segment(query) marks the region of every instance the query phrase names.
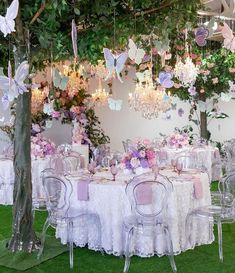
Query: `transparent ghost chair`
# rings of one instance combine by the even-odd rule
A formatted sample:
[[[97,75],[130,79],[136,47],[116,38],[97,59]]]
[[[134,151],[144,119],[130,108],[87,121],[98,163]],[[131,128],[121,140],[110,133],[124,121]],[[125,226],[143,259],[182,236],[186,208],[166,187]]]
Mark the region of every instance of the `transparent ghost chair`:
[[[5,169],[1,171],[0,180],[0,204],[4,204],[9,205],[13,204],[13,199],[14,181],[14,172],[10,172],[7,168],[5,173]],[[9,158],[4,156],[0,158],[0,162],[3,169],[4,167],[5,166],[9,166],[8,167],[13,165],[13,161]]]
[[[93,161],[95,161],[97,166],[102,166],[102,164],[103,158],[108,157],[110,157],[110,147],[106,146],[108,145],[102,144],[94,148],[94,150],[92,152],[92,157]]]
[[[235,171],[230,173],[229,173],[220,180],[218,186],[219,191],[211,194],[212,201],[212,205],[201,207],[191,211],[186,218],[186,233],[187,243],[192,243],[192,240],[190,231],[195,220],[203,220],[209,222],[210,227],[209,232],[210,230],[210,239],[213,240],[212,228],[214,224],[217,224],[218,234],[219,256],[220,261],[223,262],[223,257],[222,234],[222,223],[231,223],[235,221]]]
[[[45,242],[46,232],[49,226],[55,228],[59,225],[66,225],[67,237],[67,241],[69,244],[69,254],[70,268],[73,268],[73,230],[77,227],[81,228],[82,225],[85,229],[88,226],[94,226],[98,231],[97,242],[95,243],[98,249],[101,245],[101,226],[99,217],[97,214],[90,212],[86,209],[72,209],[70,206],[70,200],[73,190],[71,182],[66,178],[61,176],[49,175],[43,175],[43,185],[45,190],[47,202],[46,204],[48,212],[48,216],[44,224],[42,233],[41,238],[41,245],[40,249],[38,253],[38,258],[40,258],[43,252]]]
[[[70,153],[72,150],[72,146],[70,144],[66,143],[62,144],[60,144],[57,148],[57,153],[65,154],[65,155]]]
[[[166,212],[168,203],[168,197],[172,192],[173,188],[169,180],[166,177],[158,175],[156,179],[153,173],[142,175],[134,177],[126,186],[126,193],[131,204],[132,211],[132,215],[125,218],[124,221],[123,227],[125,238],[125,248],[124,252],[125,258],[125,263],[123,272],[127,273],[129,269],[131,257],[133,253],[131,253],[131,247],[135,232],[145,236],[151,236],[152,239],[159,234],[164,234],[168,250],[164,253],[169,256],[171,266],[173,272],[177,272],[177,270],[174,259],[173,249],[171,235],[169,230]],[[151,180],[147,179],[152,176]]]
[[[224,167],[226,172],[228,172],[235,171],[235,139],[231,139],[231,140],[225,142],[225,143],[223,147],[224,152],[225,156],[224,161]]]

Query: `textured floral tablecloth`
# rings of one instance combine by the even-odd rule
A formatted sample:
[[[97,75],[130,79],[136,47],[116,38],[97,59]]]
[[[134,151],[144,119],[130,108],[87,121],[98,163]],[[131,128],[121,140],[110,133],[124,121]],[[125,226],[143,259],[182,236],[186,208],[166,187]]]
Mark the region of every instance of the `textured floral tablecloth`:
[[[14,178],[13,161],[11,160],[1,160],[0,163],[0,175],[3,179],[5,184],[4,187],[0,187],[0,204],[9,205],[13,204],[13,198]],[[41,171],[49,167],[49,164],[50,158],[48,157],[44,158],[40,158],[36,160],[32,160],[32,177],[33,193],[33,197],[34,199],[42,197],[44,197],[42,186],[40,178]]]
[[[77,194],[78,177],[68,177],[72,183],[73,187],[73,191],[70,202],[72,208],[76,210],[82,209],[86,209],[99,215],[101,221],[102,231],[102,247],[106,253],[116,255],[123,255],[124,244],[122,228],[124,217],[131,215],[131,207],[125,192],[126,182],[132,177],[121,172],[117,173],[117,181],[111,181],[112,177],[110,172],[101,172],[95,174],[93,181],[89,185],[89,201],[78,201]],[[210,189],[207,174],[203,173],[193,174],[201,180],[203,188],[203,197],[199,199],[194,198],[194,186],[191,180],[191,175],[183,173],[181,177],[183,181],[176,178],[172,180],[174,189],[168,201],[168,215],[170,231],[173,241],[173,249],[175,254],[178,254],[185,250],[185,219],[188,212],[193,209],[200,206],[211,204]],[[154,238],[141,235],[136,238],[133,248],[135,254],[143,257],[147,257],[156,254],[160,256],[166,254],[166,246],[162,236],[158,236]],[[97,249],[94,242],[96,235],[96,230],[94,226],[85,226],[74,230],[73,236],[74,242],[77,246],[84,246],[88,243],[89,249]],[[193,245],[187,247],[194,249],[195,245],[208,244],[212,242],[214,238],[209,238],[209,227],[208,223],[197,222],[191,231],[193,235],[194,241]],[[66,243],[67,239],[67,234],[66,227],[61,225],[57,227],[56,233],[56,237],[61,239],[62,243]],[[165,170],[160,173],[169,176],[178,176],[170,170]]]

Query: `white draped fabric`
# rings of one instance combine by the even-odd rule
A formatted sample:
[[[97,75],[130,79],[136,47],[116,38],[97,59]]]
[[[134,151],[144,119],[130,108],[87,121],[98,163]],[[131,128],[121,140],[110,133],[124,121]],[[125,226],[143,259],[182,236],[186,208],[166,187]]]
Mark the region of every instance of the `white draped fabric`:
[[[132,177],[120,172],[117,176],[117,181],[111,181],[112,177],[109,172],[100,172],[95,175],[93,180],[89,185],[89,201],[78,201],[77,194],[78,177],[72,176],[67,177],[71,180],[73,187],[73,192],[71,198],[71,206],[74,209],[86,209],[99,215],[101,221],[102,231],[102,247],[106,253],[117,255],[122,255],[124,248],[124,242],[122,229],[124,218],[131,214],[131,209],[130,204],[125,192],[126,182]],[[173,246],[174,254],[178,254],[185,250],[185,219],[188,212],[200,206],[208,205],[211,203],[210,188],[207,175],[204,173],[183,173],[178,180],[177,175],[170,170],[165,170],[160,173],[169,176],[176,176],[173,180],[173,193],[169,196],[167,213],[167,217],[173,242]],[[132,249],[133,253],[142,257],[147,257],[156,254],[160,256],[165,254],[167,249],[164,241],[162,235],[155,238],[141,234],[136,234],[135,242]],[[90,226],[86,226],[74,230],[73,236],[74,242],[77,246],[85,246],[88,242],[88,247],[92,249],[97,249],[94,245],[95,231],[95,227]],[[194,248],[195,245],[208,244],[214,240],[209,236],[210,232],[208,222],[197,222],[191,231],[194,239],[194,244],[186,248]],[[200,179],[202,183],[203,193],[203,197],[199,199],[194,198],[194,185],[192,181],[192,175]],[[62,243],[66,243],[67,238],[66,227],[62,226],[58,226],[56,232],[56,237],[61,239]]]
[[[13,161],[7,160],[1,160],[0,163],[0,176],[3,178],[5,186],[0,188],[0,204],[9,205],[13,204],[13,198],[14,178]],[[33,198],[39,198],[44,197],[41,181],[40,179],[41,171],[49,167],[50,158],[40,158],[36,160],[32,160],[32,174],[33,194]]]

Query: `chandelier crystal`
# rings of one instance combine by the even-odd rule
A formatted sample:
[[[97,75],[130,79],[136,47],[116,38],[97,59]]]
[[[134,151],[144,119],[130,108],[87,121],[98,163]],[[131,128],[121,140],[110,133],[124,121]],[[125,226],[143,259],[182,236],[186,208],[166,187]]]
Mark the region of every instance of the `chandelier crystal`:
[[[171,99],[170,94],[166,93],[164,88],[160,86],[155,87],[154,85],[151,77],[149,77],[145,82],[141,82],[136,84],[136,87],[134,92],[133,93],[129,93],[129,100],[128,100],[130,108],[141,112],[143,117],[150,120],[151,119],[159,117],[159,113],[168,111],[171,107]]]
[[[191,86],[195,83],[199,70],[197,66],[195,66],[190,57],[187,57],[184,64],[181,60],[177,62],[175,67],[174,72],[175,76],[177,77],[184,87],[188,87]]]
[[[101,80],[99,77],[99,84],[98,89],[96,89],[94,93],[90,94],[92,95],[92,99],[93,101],[96,105],[97,106],[104,106],[107,102],[109,97],[109,93],[104,90],[106,89],[102,88],[102,85]]]

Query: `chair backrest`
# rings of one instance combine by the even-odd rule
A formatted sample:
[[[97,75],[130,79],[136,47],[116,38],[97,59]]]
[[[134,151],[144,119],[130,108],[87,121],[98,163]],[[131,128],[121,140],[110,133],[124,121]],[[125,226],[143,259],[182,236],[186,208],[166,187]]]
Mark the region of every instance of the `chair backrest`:
[[[50,158],[49,168],[53,169],[55,170],[57,174],[64,174],[66,169],[64,160],[63,158],[65,157],[61,154],[57,154],[57,153],[53,155]]]
[[[168,204],[167,199],[173,188],[169,186],[169,181],[166,177],[159,175],[156,180],[152,179],[146,179],[149,177],[154,175],[149,173],[148,174],[137,176],[132,179],[126,186],[126,193],[131,204],[132,211],[137,217],[141,217],[147,220],[150,219],[156,218],[164,213],[166,208]]]
[[[110,149],[107,145],[103,144],[102,144],[98,146],[93,150],[92,154],[93,152],[92,158],[93,156],[93,161],[95,161],[97,166],[100,165],[102,165],[102,161],[104,157],[110,156]]]
[[[80,167],[81,160],[80,159],[80,155],[76,155],[71,153],[71,154],[68,155],[63,158],[64,163],[65,171],[67,174],[70,174],[74,172],[77,172]]]
[[[193,169],[197,167],[197,161],[196,154],[188,152],[180,152],[176,154],[174,158],[176,160],[176,164],[178,163],[182,163],[183,169]]]
[[[46,196],[46,204],[49,215],[50,218],[52,223],[56,223],[56,220],[66,217],[70,206],[70,199],[72,192],[72,185],[70,181],[64,177],[60,176],[52,175],[44,175],[42,178],[43,185]]]
[[[235,139],[231,139],[233,140],[230,140],[226,142],[225,143],[223,147],[224,153],[225,153],[226,161],[226,167],[225,165],[226,171],[231,171],[235,170]]]
[[[65,155],[70,153],[72,150],[72,146],[69,144],[67,143],[63,143],[65,144],[60,144],[57,148],[56,152],[63,154],[65,154]]]

